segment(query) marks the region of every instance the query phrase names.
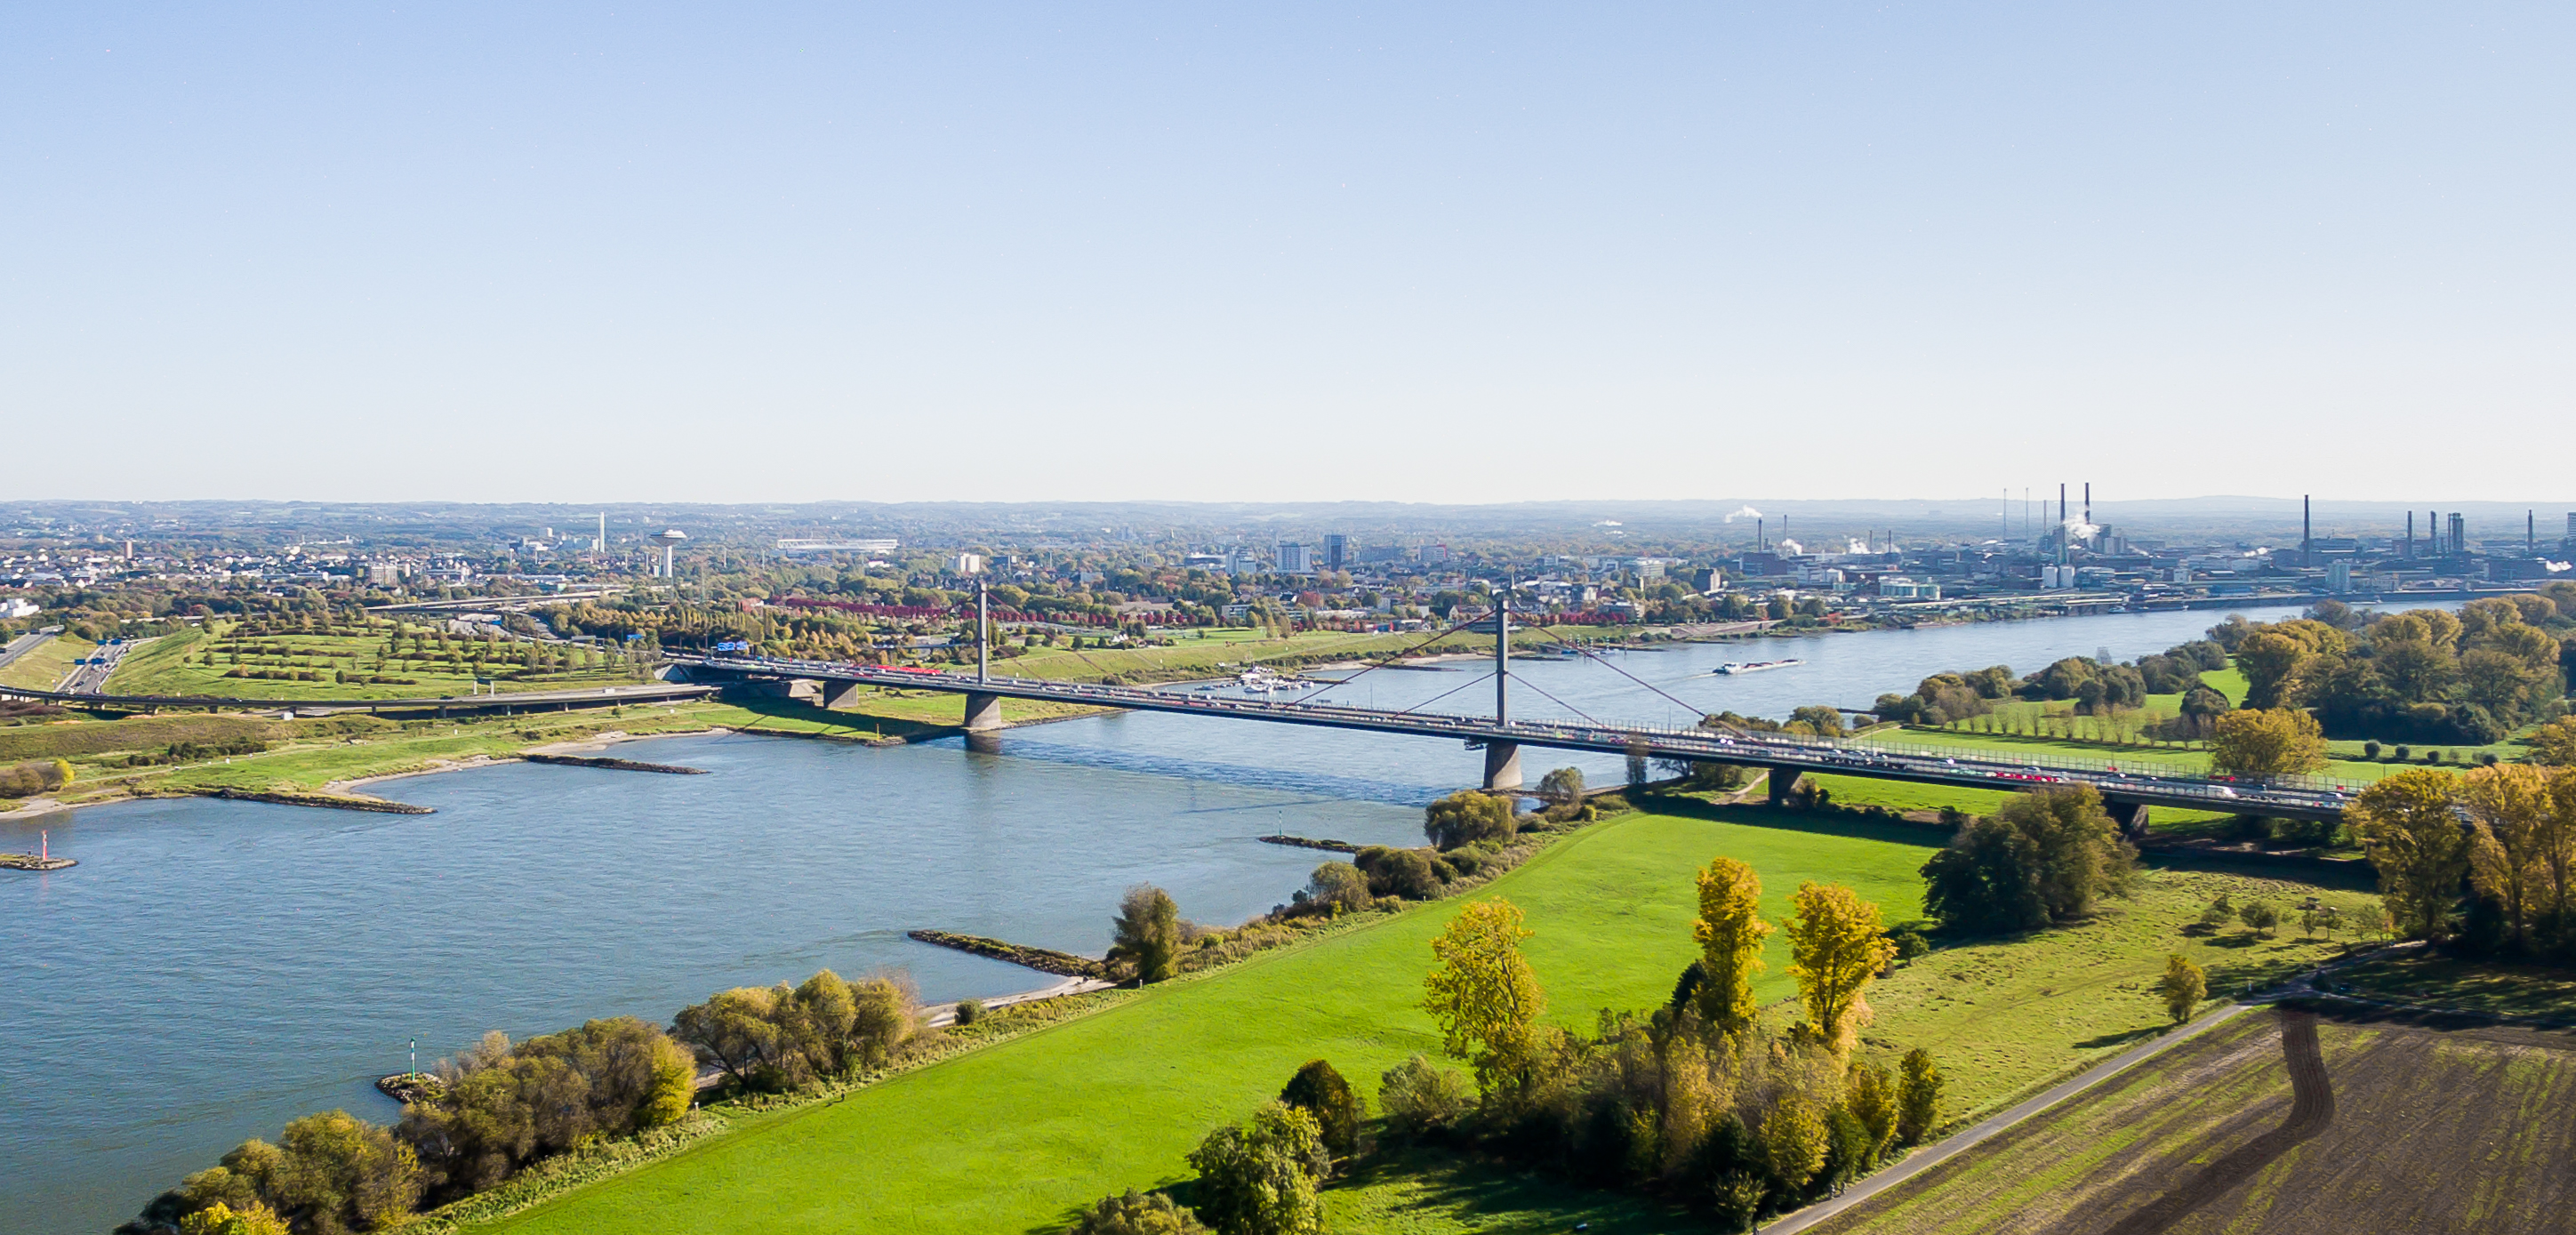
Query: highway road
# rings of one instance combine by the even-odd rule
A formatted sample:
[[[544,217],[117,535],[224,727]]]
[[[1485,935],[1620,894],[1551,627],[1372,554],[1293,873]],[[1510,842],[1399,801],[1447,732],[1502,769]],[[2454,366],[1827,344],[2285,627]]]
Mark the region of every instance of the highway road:
[[[56,636],[54,630],[27,633],[13,639],[4,647],[0,647],[0,667],[4,667],[41,646]]]
[[[151,641],[150,639],[133,640],[115,639],[99,645],[90,655],[76,662],[71,672],[55,688],[60,691],[78,694],[102,694],[108,679],[123,658]]]
[[[767,658],[671,656],[674,663],[747,678],[800,678],[1245,719],[1460,739],[1472,744],[1507,742],[1529,746],[1729,763],[1788,773],[1814,772],[2010,791],[2046,784],[2091,783],[2108,802],[2334,820],[2363,785],[2314,777],[2284,777],[2261,783],[2206,775],[2145,760],[1996,755],[1972,750],[1705,728],[1624,727],[1556,720],[1497,722],[1490,717],[1394,712],[1323,702],[1249,700],[1170,690],[995,677],[981,681],[971,675],[902,667]]]

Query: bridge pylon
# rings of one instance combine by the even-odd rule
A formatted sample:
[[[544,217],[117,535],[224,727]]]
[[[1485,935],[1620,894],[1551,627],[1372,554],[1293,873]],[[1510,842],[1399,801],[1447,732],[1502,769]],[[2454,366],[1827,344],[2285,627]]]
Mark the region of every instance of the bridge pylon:
[[[1524,783],[1520,757],[1520,743],[1510,741],[1488,740],[1484,745],[1484,775],[1482,787],[1488,791],[1518,790]]]

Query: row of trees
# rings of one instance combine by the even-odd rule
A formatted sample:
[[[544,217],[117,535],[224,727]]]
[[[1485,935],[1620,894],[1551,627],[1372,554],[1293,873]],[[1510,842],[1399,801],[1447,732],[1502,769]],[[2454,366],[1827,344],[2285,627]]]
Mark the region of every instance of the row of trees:
[[[2200,673],[2228,667],[2227,651],[2214,641],[2200,639],[2124,665],[2083,657],[2066,657],[2025,678],[2016,678],[2009,666],[1998,665],[1979,670],[1946,672],[1924,678],[1911,695],[1882,694],[1871,709],[1881,719],[1940,727],[1988,714],[2003,700],[2074,701],[2078,714],[2103,715],[2141,706],[2151,694],[2184,694],[2187,714],[2210,710],[2209,699],[2224,709],[2224,699],[2201,684]]]
[[[1518,908],[1501,899],[1469,904],[1432,946],[1438,963],[1425,980],[1425,1006],[1441,1029],[1443,1053],[1468,1064],[1477,1092],[1473,1113],[1445,1117],[1490,1148],[1598,1184],[1647,1187],[1714,1209],[1723,1223],[1740,1229],[1765,1210],[1790,1206],[1867,1171],[1896,1146],[1927,1136],[1938,1124],[1939,1073],[1926,1052],[1910,1053],[1898,1074],[1857,1055],[1858,1029],[1871,1018],[1865,991],[1896,954],[1875,908],[1844,887],[1808,882],[1792,896],[1792,915],[1776,925],[1761,918],[1759,877],[1745,864],[1720,856],[1699,875],[1701,910],[1692,932],[1700,951],[1668,1004],[1642,1015],[1603,1013],[1595,1033],[1581,1036],[1542,1022],[1547,998],[1519,949],[1529,934]],[[1787,933],[1803,1019],[1783,1033],[1768,1031],[1751,991],[1764,941],[1776,929]],[[1442,1087],[1414,1067],[1410,1076],[1389,1075],[1385,1102],[1391,1126],[1442,1127]]]
[[[782,1092],[819,1081],[848,1079],[890,1061],[918,1031],[921,1023],[917,996],[908,976],[899,972],[848,981],[826,968],[799,985],[734,988],[682,1009],[674,1019],[673,1036],[694,1050],[698,1058],[719,1068],[732,1083],[747,1090]]]
[[[250,1139],[155,1200],[121,1231],[137,1235],[341,1235],[396,1226],[424,1204],[440,1204],[494,1187],[542,1159],[608,1139],[630,1136],[678,1120],[692,1108],[700,1063],[712,1064],[745,1089],[775,1089],[852,1075],[887,1062],[917,1034],[921,1017],[908,979],[898,974],[847,982],[826,969],[800,985],[730,990],[680,1011],[670,1032],[632,1017],[608,1018],[514,1044],[499,1032],[440,1064],[392,1127],[376,1125],[335,1109],[291,1121],[277,1142]]]
[[[2383,900],[2405,934],[2438,942],[2458,940],[2479,948],[2576,959],[2576,768],[2499,764],[2459,775],[2431,768],[2412,768],[2392,774],[2363,791],[2347,811],[2359,840],[2379,874]],[[2463,908],[2463,880],[2471,891]]]
[[[2231,649],[2248,682],[2247,707],[2297,706],[2314,710],[2331,734],[2396,740],[2484,743],[2559,706],[2576,660],[2568,639],[2576,634],[2576,584],[2556,582],[2537,594],[2475,600],[2454,614],[2431,609],[2367,616],[2333,603],[2321,605],[2308,617],[2282,623],[2248,624],[2236,619],[2210,633]]]
[[[0,798],[23,798],[61,788],[74,782],[76,772],[68,761],[56,758],[24,762],[0,768]]]
[[[460,1056],[442,1062],[427,1096],[407,1104],[398,1126],[378,1126],[335,1109],[290,1121],[277,1143],[250,1139],[152,1202],[126,1230],[309,1235],[336,1235],[395,1226],[424,1202],[438,1203],[493,1186],[537,1159],[607,1137],[627,1135],[674,1121],[690,1109],[695,1070],[689,1051],[646,1022],[621,1016],[513,1045],[497,1031]]]

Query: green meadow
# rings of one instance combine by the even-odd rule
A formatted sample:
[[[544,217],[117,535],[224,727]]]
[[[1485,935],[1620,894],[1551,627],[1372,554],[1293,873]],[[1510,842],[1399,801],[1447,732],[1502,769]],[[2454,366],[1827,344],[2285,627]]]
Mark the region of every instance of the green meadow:
[[[1412,1053],[1437,1051],[1431,1023],[1416,1006],[1432,940],[1460,904],[1431,902],[1341,933],[1145,991],[1096,1013],[918,1069],[827,1103],[745,1121],[739,1129],[477,1230],[535,1233],[716,1232],[818,1229],[1027,1231],[1050,1229],[1105,1192],[1185,1178],[1184,1154],[1211,1128],[1249,1113],[1307,1059],[1327,1058],[1373,1096],[1378,1073]],[[1955,1112],[1982,1111],[2152,1033],[2162,1014],[2148,987],[2170,950],[2200,955],[2220,981],[2258,980],[2327,953],[2330,943],[2192,933],[2198,908],[2220,888],[2287,898],[2310,889],[2222,874],[2154,873],[2143,894],[2088,927],[1938,952],[1902,969],[1871,996],[1880,1013],[1866,1040],[1877,1054],[1928,1045],[1952,1071]],[[1764,875],[1766,912],[1782,916],[1799,881],[1845,882],[1879,905],[1892,924],[1919,914],[1919,869],[1931,837],[1918,827],[1845,823],[1750,807],[1623,816],[1565,839],[1476,895],[1511,898],[1536,933],[1525,946],[1559,1024],[1588,1029],[1600,1008],[1636,1009],[1662,1002],[1694,952],[1695,870],[1719,852],[1750,862]],[[1606,1230],[1656,1230],[1649,1205],[1468,1163],[1397,1161],[1335,1185],[1335,1230],[1412,1234],[1495,1229],[1553,1230],[1592,1214]],[[1784,939],[1773,936],[1759,990],[1768,1001],[1792,996]]]

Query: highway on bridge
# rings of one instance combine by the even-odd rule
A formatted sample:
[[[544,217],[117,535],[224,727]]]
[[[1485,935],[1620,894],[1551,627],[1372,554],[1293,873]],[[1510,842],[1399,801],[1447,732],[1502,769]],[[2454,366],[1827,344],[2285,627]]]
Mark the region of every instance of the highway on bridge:
[[[908,667],[756,657],[671,654],[668,659],[691,670],[693,679],[809,680],[853,686],[944,691],[966,695],[969,730],[999,726],[997,699],[1015,698],[1419,736],[1450,737],[1487,749],[1488,789],[1519,788],[1517,748],[1527,746],[1731,764],[1768,769],[1776,801],[1806,772],[2009,791],[2045,784],[2093,784],[2127,830],[2143,831],[2146,807],[2158,806],[2307,819],[2336,819],[2362,785],[2307,777],[2286,777],[2263,783],[2217,778],[2147,761],[2084,761],[2052,756],[2003,758],[1966,750],[1704,728],[1631,727],[1556,720],[1497,720],[1493,717],[1386,711],[1327,702],[1250,700],[1163,689],[992,677]]]

